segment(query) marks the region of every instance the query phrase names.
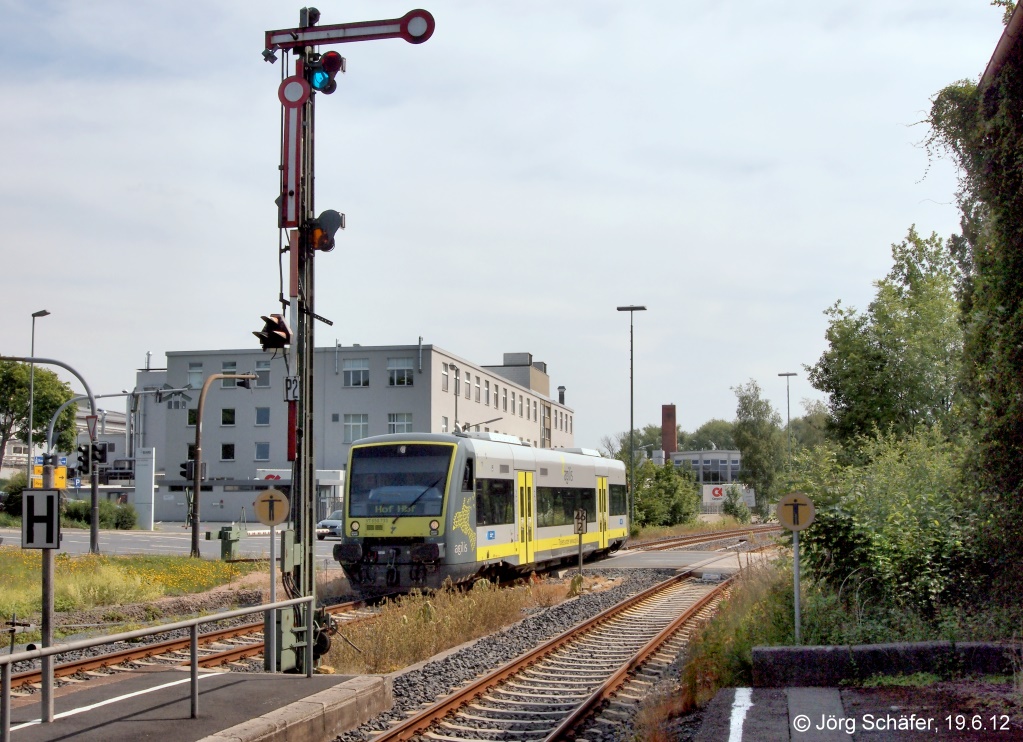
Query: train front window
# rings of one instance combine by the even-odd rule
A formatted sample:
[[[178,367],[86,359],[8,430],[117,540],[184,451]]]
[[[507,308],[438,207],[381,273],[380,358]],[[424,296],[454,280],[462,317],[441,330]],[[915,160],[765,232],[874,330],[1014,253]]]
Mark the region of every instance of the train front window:
[[[440,516],[443,508],[443,495],[447,488],[447,478],[454,447],[449,445],[423,444],[403,444],[397,444],[354,448],[349,473],[349,515],[356,517]]]

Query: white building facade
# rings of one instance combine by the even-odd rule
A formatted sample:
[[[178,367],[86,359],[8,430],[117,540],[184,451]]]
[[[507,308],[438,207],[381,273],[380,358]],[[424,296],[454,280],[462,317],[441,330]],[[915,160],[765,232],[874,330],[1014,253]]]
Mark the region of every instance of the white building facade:
[[[556,448],[574,446],[574,411],[564,404],[562,386],[557,400],[550,398],[550,380],[545,366],[527,353],[508,353],[500,365],[481,366],[430,344],[382,346],[342,346],[319,348],[314,353],[313,387],[315,469],[344,471],[351,442],[365,437],[395,432],[449,432],[467,429],[511,434],[537,447]],[[206,465],[207,480],[253,480],[259,470],[288,469],[288,404],[285,399],[287,378],[296,374],[294,359],[289,354],[247,350],[177,351],[167,353],[167,368],[139,370],[136,389],[139,399],[132,426],[133,448],[155,448],[157,477],[167,483],[180,483],[179,465],[193,457],[200,390],[211,373],[254,373],[259,377],[247,389],[228,379],[213,380],[205,398],[201,431],[202,458]],[[158,389],[183,391],[155,394]]]

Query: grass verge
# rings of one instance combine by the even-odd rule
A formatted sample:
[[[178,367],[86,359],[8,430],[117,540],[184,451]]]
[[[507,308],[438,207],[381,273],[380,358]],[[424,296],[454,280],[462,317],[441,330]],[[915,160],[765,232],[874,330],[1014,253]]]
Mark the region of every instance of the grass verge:
[[[254,570],[268,570],[266,563],[234,563],[167,556],[137,555],[111,556],[91,554],[76,556],[58,552],[54,566],[54,605],[57,612],[82,611],[100,607],[153,602],[162,597],[183,595],[200,592],[228,583]],[[37,623],[41,608],[42,559],[40,551],[0,545],[0,621],[6,622],[16,615],[20,620],[32,620]],[[18,634],[17,642],[32,641],[32,633]]]
[[[533,579],[522,586],[503,590],[486,581],[481,581],[465,592],[449,587],[429,594],[417,592],[386,602],[378,618],[371,621],[343,627],[341,636],[335,637],[331,649],[323,661],[337,672],[351,674],[392,672],[427,659],[435,654],[494,632],[522,618],[525,610],[552,606],[579,591],[578,579],[565,584]]]

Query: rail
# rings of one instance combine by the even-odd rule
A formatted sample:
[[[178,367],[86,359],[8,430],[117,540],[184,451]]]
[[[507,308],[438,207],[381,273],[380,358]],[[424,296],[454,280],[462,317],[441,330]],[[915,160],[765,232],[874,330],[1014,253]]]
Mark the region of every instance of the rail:
[[[11,667],[13,663],[28,661],[117,642],[127,641],[186,628],[190,630],[190,666],[191,718],[198,718],[198,628],[201,624],[230,619],[259,612],[265,613],[267,625],[273,626],[275,622],[271,614],[282,608],[304,603],[310,604],[306,614],[306,645],[305,664],[307,677],[312,677],[313,619],[315,596],[306,596],[273,603],[259,605],[137,630],[61,644],[0,656],[0,742],[10,742],[10,719]],[[44,718],[47,723],[53,718]],[[41,716],[47,716],[45,709]]]

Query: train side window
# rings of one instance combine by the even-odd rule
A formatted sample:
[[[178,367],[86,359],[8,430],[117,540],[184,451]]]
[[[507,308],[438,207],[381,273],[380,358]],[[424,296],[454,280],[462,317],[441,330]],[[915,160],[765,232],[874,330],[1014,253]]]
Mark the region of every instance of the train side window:
[[[477,526],[509,524],[515,522],[515,493],[512,480],[480,479],[476,482]]]
[[[475,485],[473,473],[473,458],[466,459],[465,467],[463,472],[462,485],[461,487],[462,491],[475,491]]]

